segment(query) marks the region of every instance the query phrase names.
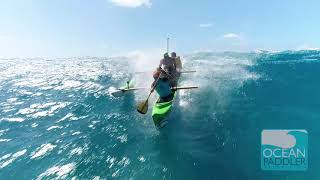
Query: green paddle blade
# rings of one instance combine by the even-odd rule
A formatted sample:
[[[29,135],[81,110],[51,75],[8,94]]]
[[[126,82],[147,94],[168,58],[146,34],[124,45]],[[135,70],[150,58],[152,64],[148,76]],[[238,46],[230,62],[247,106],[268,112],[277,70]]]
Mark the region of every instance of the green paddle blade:
[[[148,110],[148,100],[141,102],[138,104],[137,111],[142,114],[146,114]]]

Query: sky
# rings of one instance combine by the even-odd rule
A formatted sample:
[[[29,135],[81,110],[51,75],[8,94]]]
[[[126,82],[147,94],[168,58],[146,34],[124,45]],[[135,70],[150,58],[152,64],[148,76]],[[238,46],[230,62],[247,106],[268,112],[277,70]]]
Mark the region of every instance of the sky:
[[[303,1],[293,0],[271,0],[265,1],[255,0],[177,0],[50,0],[0,0],[0,57],[29,57],[56,56],[60,57],[71,56],[111,56],[143,51],[151,51],[155,50],[166,51],[166,37],[170,36],[170,50],[182,53],[189,53],[201,51],[253,51],[258,49],[267,50],[287,50],[310,49],[320,47],[320,36],[319,11],[320,1],[314,0]]]

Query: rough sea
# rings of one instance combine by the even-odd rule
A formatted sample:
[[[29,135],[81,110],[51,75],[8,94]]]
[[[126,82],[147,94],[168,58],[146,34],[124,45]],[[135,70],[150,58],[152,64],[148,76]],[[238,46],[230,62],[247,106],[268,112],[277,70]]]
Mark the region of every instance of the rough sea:
[[[179,91],[169,118],[169,124],[161,130],[156,130],[151,117],[151,109],[145,116],[136,112],[136,103],[146,98],[148,91],[144,90],[129,93],[119,98],[111,97],[108,91],[109,87],[121,87],[129,80],[136,79],[138,86],[149,86],[152,80],[151,73],[134,73],[138,71],[151,71],[159,61],[155,58],[151,60],[144,56],[114,57],[32,58],[0,58],[0,180],[27,179],[123,179],[141,180],[145,179],[224,180],[318,180],[320,176],[320,51],[306,51],[260,52],[243,53],[227,52],[221,53],[201,52],[182,55],[183,70],[196,70],[196,73],[182,74],[180,86],[197,85],[199,89]],[[309,169],[303,172],[262,171],[260,165],[261,131],[264,129],[307,129],[309,136]],[[150,108],[156,99],[155,93],[149,103]]]

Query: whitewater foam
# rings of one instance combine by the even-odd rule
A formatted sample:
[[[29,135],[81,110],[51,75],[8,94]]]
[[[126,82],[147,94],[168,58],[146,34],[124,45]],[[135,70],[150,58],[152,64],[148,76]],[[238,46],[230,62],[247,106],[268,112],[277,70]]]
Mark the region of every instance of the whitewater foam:
[[[46,144],[43,144],[39,147],[33,152],[32,152],[30,156],[31,156],[31,159],[37,159],[41,158],[54,149],[57,145],[54,145],[50,143]]]
[[[60,166],[54,166],[48,169],[43,173],[40,174],[37,178],[37,180],[40,180],[45,178],[46,177],[52,177],[52,176],[57,178],[58,179],[64,179],[66,178],[68,174],[72,173],[75,169],[76,167],[76,163],[70,163]]]
[[[28,151],[25,149],[22,150],[17,152],[13,154],[9,153],[11,154],[7,154],[0,158],[0,169],[1,169],[7,166],[13,162],[21,156],[25,154]],[[4,161],[5,160],[7,161]]]

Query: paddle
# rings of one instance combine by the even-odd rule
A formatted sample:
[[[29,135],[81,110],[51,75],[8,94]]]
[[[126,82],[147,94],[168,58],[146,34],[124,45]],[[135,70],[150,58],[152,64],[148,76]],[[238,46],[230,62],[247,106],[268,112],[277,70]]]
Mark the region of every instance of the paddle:
[[[159,76],[156,80],[153,87],[152,88],[146,100],[142,102],[139,103],[137,107],[137,111],[142,114],[146,114],[148,110],[148,101],[151,95],[156,87],[157,84],[159,79],[160,79],[160,77],[162,73],[161,71],[159,75]]]

